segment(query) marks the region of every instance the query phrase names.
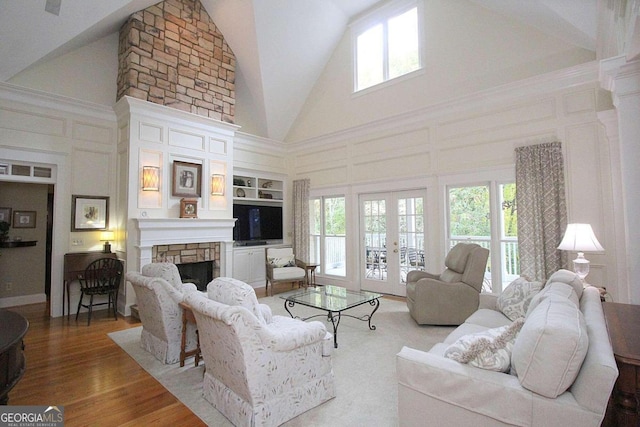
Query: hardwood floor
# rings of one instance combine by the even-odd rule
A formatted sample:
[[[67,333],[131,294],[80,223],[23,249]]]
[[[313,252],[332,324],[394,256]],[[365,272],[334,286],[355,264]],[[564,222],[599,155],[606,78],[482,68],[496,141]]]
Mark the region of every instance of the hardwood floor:
[[[119,317],[117,321],[106,315],[106,311],[95,311],[89,327],[86,323],[86,315],[81,314],[77,323],[73,314],[70,319],[49,317],[49,309],[46,303],[8,308],[27,318],[30,324],[25,340],[26,370],[25,375],[9,394],[9,405],[55,405],[64,406],[65,426],[112,426],[171,425],[205,426],[203,422],[141,367],[106,335],[110,332],[141,326],[136,319]]]

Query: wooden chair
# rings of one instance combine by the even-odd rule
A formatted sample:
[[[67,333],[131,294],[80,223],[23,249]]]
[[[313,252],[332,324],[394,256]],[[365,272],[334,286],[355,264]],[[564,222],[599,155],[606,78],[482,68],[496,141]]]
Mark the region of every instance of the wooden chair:
[[[113,258],[100,258],[89,264],[83,273],[78,276],[81,289],[81,294],[76,315],[76,321],[78,318],[80,308],[84,307],[88,309],[88,321],[87,325],[90,325],[93,307],[95,305],[102,305],[107,304],[109,308],[113,303],[113,312],[115,320],[117,320],[117,301],[120,282],[123,274],[123,265],[120,260]],[[108,295],[108,302],[94,303],[94,295]],[[83,304],[84,295],[89,295],[89,304]]]

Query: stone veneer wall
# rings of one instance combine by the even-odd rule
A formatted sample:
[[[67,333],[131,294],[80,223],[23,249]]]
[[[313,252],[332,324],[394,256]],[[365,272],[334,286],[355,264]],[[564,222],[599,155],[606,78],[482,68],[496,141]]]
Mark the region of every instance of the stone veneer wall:
[[[117,85],[117,99],[129,96],[234,124],[235,102],[235,56],[201,4],[199,0],[167,0],[131,15],[120,31],[119,50],[119,67]]]
[[[152,262],[168,262],[176,264],[182,264],[206,261],[215,261],[216,268],[220,266],[220,242],[210,242],[208,243],[191,243],[181,244],[161,245],[153,246],[152,251]]]

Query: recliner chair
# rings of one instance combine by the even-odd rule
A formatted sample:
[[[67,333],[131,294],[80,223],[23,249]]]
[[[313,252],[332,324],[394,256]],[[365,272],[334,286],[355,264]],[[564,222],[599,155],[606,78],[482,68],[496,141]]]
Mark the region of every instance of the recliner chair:
[[[489,253],[488,249],[483,248],[477,244],[459,243],[453,247],[447,255],[445,262],[446,269],[440,274],[433,274],[422,271],[412,271],[408,273],[407,278],[406,301],[411,315],[418,324],[441,325],[460,325],[474,312],[479,308],[479,295],[481,291]]]

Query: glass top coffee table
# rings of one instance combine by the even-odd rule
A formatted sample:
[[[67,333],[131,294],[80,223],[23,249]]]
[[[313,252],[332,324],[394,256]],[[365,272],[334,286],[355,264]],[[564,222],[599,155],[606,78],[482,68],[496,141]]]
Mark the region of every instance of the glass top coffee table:
[[[284,307],[291,317],[295,317],[289,309],[298,304],[314,308],[325,311],[328,318],[331,322],[333,327],[334,343],[334,347],[338,348],[337,339],[337,330],[342,316],[349,317],[368,322],[369,330],[375,330],[376,326],[371,324],[372,317],[379,307],[382,294],[364,291],[354,291],[344,288],[336,286],[326,285],[327,286],[309,287],[303,290],[298,290],[285,293],[280,295],[280,298],[285,300]],[[363,316],[354,316],[342,313],[345,311],[367,303],[374,308],[371,313]],[[321,316],[325,316],[325,313],[312,316],[300,319],[305,320]]]

